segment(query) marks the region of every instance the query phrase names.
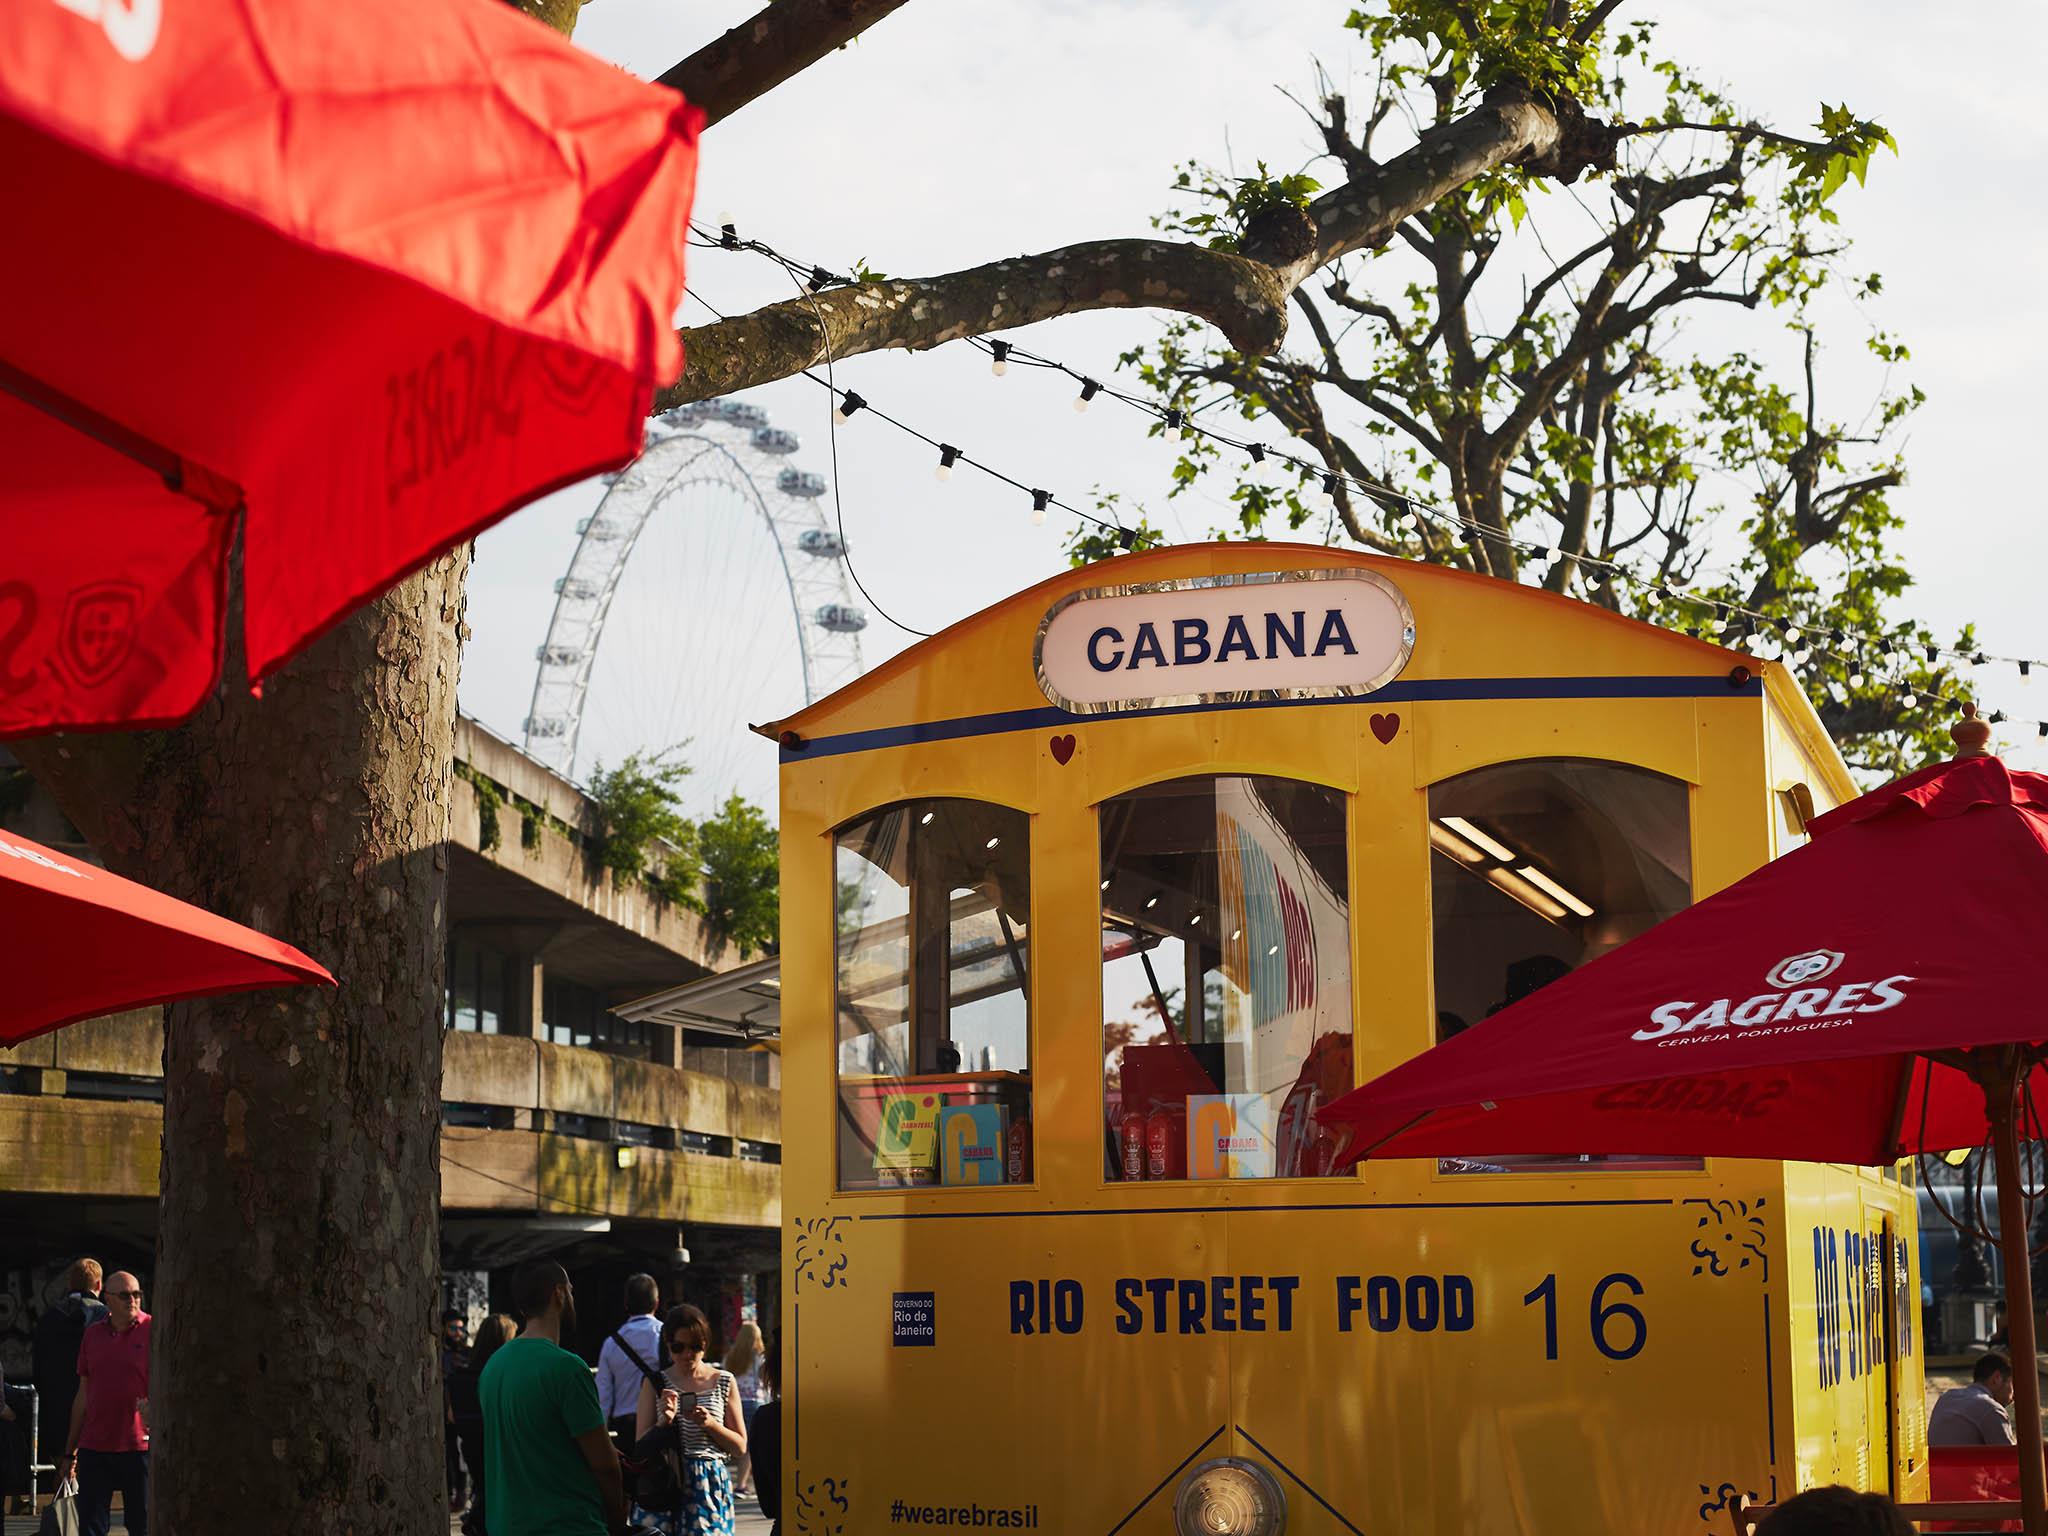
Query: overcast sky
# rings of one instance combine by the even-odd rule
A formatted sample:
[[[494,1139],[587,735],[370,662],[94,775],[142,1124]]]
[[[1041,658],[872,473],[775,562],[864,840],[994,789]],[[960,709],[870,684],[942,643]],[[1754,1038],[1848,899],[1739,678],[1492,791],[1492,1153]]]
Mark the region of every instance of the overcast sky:
[[[697,210],[842,272],[857,259],[893,275],[937,272],[1081,239],[1144,233],[1180,160],[1295,169],[1314,146],[1308,123],[1276,86],[1309,93],[1317,59],[1343,85],[1368,64],[1341,24],[1346,4],[1275,0],[913,0],[863,39],[707,133]],[[1846,103],[1892,128],[1902,152],[1875,161],[1867,188],[1837,194],[1856,269],[1883,271],[1887,285],[1873,317],[1912,346],[1909,375],[1930,397],[1911,429],[1902,550],[1918,581],[1907,608],[1945,633],[1973,620],[1985,650],[2022,656],[2048,653],[2038,589],[2047,539],[2033,463],[2041,427],[2031,416],[2045,291],[2027,271],[2044,242],[2029,75],[1985,66],[1981,15],[1895,0],[1726,0],[1687,6],[1640,0],[1623,12],[1659,18],[1664,48],[1725,87],[1744,108],[1790,131],[1809,129],[1823,100]],[[929,449],[858,416],[837,434],[839,504],[860,577],[880,607],[916,629],[937,629],[1061,568],[1064,519],[1034,528],[1021,493],[970,473],[938,485]],[[1066,381],[1020,370],[995,380],[984,355],[960,343],[928,353],[870,355],[842,365],[837,378],[893,414],[1079,506],[1097,486],[1149,507],[1174,538],[1194,538],[1223,518],[1213,502],[1163,499],[1168,452],[1116,407],[1075,415]],[[791,625],[757,599],[775,556],[765,534],[726,504],[702,510],[704,540],[723,527],[754,582],[690,579],[702,543],[675,543],[646,562],[675,592],[664,606],[647,579],[620,595],[635,608],[632,643],[601,649],[597,687],[615,700],[577,764],[664,742],[630,740],[632,712],[615,701],[687,688],[680,657],[698,657],[733,683],[704,695],[721,748],[690,751],[758,800],[772,800],[773,750],[734,733],[800,703],[800,678],[767,676],[749,634]],[[471,586],[464,708],[518,740],[554,595],[598,488],[569,490],[515,516],[481,539]],[[756,9],[754,0],[591,0],[576,41],[649,77]],[[1014,335],[1025,344],[1106,378],[1118,353],[1157,330],[1157,316],[1120,312],[1061,319]],[[789,281],[756,256],[693,251],[690,287],[727,312],[789,296]],[[829,473],[826,392],[796,379],[749,395],[804,440],[800,466]],[[2048,717],[2048,675],[2026,688],[2004,667],[1979,682],[1985,706]],[[2000,52],[2030,60],[2048,44],[2048,13],[2003,7]],[[1844,394],[1875,387],[1847,328],[1830,362]],[[861,638],[869,664],[910,642],[877,614]]]

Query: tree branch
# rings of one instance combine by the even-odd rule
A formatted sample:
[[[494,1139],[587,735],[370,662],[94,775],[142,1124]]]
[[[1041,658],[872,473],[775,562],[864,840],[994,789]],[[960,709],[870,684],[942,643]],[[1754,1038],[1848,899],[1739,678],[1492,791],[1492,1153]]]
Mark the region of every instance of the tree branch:
[[[723,119],[841,47],[900,7],[906,0],[772,0],[766,8],[663,73],[657,80],[705,111],[707,126]]]
[[[657,408],[718,396],[774,381],[827,361],[890,348],[923,349],[1000,326],[1008,329],[1086,310],[1141,307],[1176,310],[1208,320],[1242,353],[1258,357],[1278,348],[1287,328],[1287,298],[1312,274],[1345,254],[1385,244],[1408,218],[1477,176],[1516,162],[1567,179],[1597,159],[1606,130],[1579,115],[1567,145],[1556,114],[1515,91],[1499,90],[1465,116],[1427,131],[1415,145],[1374,172],[1248,233],[1240,253],[1153,239],[1095,241],[932,278],[863,283],[781,303],[682,332],[689,363],[682,380],[658,396]]]

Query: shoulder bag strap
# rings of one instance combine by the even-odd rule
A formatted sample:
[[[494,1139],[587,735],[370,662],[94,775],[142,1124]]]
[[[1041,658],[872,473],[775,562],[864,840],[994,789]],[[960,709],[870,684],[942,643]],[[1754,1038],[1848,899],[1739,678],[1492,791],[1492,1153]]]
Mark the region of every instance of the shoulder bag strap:
[[[614,1330],[610,1337],[654,1386],[658,1394],[664,1384],[664,1379],[661,1373],[649,1365],[623,1337],[622,1328]]]

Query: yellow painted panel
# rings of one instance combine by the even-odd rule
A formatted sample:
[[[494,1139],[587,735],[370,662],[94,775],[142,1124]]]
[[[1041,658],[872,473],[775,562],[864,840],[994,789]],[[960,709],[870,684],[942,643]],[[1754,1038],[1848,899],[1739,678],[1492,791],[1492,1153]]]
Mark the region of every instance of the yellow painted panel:
[[[1812,1229],[1902,1230],[1917,1298],[1910,1187],[1852,1171],[1730,1161],[1684,1171],[1454,1176],[1423,1162],[1370,1163],[1346,1178],[1119,1184],[1105,1180],[1097,805],[1138,786],[1201,773],[1271,773],[1334,786],[1349,796],[1354,1070],[1370,1077],[1426,1049],[1433,1035],[1426,786],[1471,768],[1534,756],[1597,758],[1642,766],[1690,785],[1695,896],[1726,886],[1773,853],[1771,720],[1802,744],[1819,729],[1795,688],[1730,687],[1731,653],[1523,588],[1331,551],[1236,545],[1167,551],[1067,574],[960,624],[788,722],[806,741],[782,770],[785,1287],[787,1498],[797,1529],[875,1530],[939,1521],[1069,1531],[1168,1532],[1176,1482],[1190,1464],[1234,1454],[1268,1468],[1287,1497],[1289,1531],[1688,1533],[1714,1527],[1735,1492],[1767,1497],[1858,1470],[1836,1443],[1853,1430],[1869,1485],[1913,1488],[1912,1445],[1919,1363],[1903,1346],[1846,1385],[1819,1381],[1820,1305]],[[1023,1186],[842,1192],[835,1190],[831,828],[865,809],[924,794],[987,798],[1032,815],[1031,1048],[1035,1177]],[[1068,593],[1118,582],[1341,565],[1373,568],[1401,586],[1417,618],[1413,658],[1379,699],[1081,718],[1050,710],[1031,669],[1031,643],[1047,607]],[[1254,1296],[1264,1328],[1216,1330],[1219,1304],[1238,1322]],[[1814,759],[1818,778],[1839,789],[1839,761]]]

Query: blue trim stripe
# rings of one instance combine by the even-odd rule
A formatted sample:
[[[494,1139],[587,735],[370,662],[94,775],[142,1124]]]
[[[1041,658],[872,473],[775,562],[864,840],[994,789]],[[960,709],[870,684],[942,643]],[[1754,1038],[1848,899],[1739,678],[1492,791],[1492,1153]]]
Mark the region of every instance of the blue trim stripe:
[[[1243,1439],[1268,1459],[1306,1492],[1337,1521],[1356,1536],[1365,1536],[1363,1532],[1301,1478],[1276,1455],[1254,1438],[1242,1424],[1237,1424],[1236,1431]]]
[[[1047,1218],[1053,1217],[1177,1215],[1389,1211],[1452,1211],[1498,1209],[1566,1209],[1665,1206],[1675,1204],[1673,1198],[1632,1198],[1618,1199],[1451,1201],[1429,1202],[1353,1202],[1310,1204],[1153,1206],[1133,1208],[1021,1209],[978,1211],[939,1211],[857,1214],[855,1220],[884,1222],[964,1219]]]
[[[1390,682],[1370,695],[1245,701],[1171,706],[1098,715],[1077,715],[1052,705],[857,731],[808,739],[799,748],[779,750],[782,763],[970,737],[1123,720],[1273,708],[1376,705],[1426,701],[1617,699],[1761,697],[1763,685],[1759,676],[1738,685],[1721,676],[1687,676],[1629,677],[1463,678]]]
[[[1770,1295],[1767,1289],[1763,1296],[1764,1334],[1764,1354],[1767,1424],[1767,1443],[1770,1465],[1775,1468],[1775,1406],[1773,1350],[1771,1323]]]
[[[1227,1425],[1219,1425],[1207,1438],[1190,1453],[1108,1532],[1108,1536],[1115,1536],[1126,1526],[1212,1443],[1225,1432]]]

